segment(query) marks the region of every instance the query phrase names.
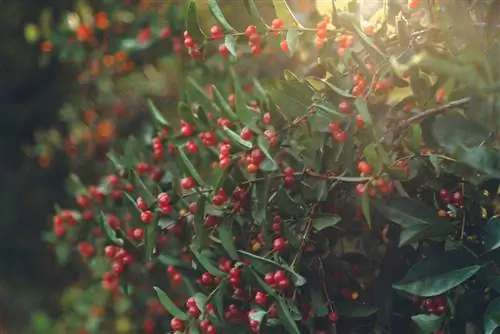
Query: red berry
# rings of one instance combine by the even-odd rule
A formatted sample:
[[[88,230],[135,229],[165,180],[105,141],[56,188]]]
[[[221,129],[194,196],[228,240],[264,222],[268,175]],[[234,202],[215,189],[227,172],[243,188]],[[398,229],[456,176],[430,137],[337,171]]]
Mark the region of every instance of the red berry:
[[[251,36],[255,34],[256,34],[257,30],[257,29],[255,25],[251,25],[246,28],[245,33],[247,36]]]
[[[356,127],[360,129],[364,128],[365,127],[365,123],[361,115],[357,115],[355,121]]]
[[[280,44],[280,48],[281,48],[283,52],[288,53],[290,51],[288,43],[286,40],[282,40]]]
[[[346,132],[341,131],[334,133],[334,139],[338,142],[342,143],[343,141],[344,143],[347,138],[347,137],[345,133]]]
[[[263,305],[267,304],[268,298],[267,294],[266,294],[263,292],[260,291],[256,293],[255,298],[255,302],[259,305]]]
[[[146,211],[148,208],[148,206],[146,202],[143,198],[139,197],[136,202],[138,209],[142,211]]]
[[[245,127],[244,127],[241,132],[240,134],[241,138],[248,141],[252,140],[253,136],[253,134],[251,130],[249,128]]]
[[[436,93],[435,98],[438,103],[440,103],[444,101],[446,93],[444,89],[439,89]]]
[[[337,323],[339,319],[339,315],[335,312],[330,312],[328,315],[329,318],[331,322],[335,324],[336,323]]]
[[[181,180],[181,187],[186,190],[192,189],[194,187],[195,183],[194,179],[191,177],[186,177]]]
[[[174,317],[175,318],[172,318],[170,323],[172,330],[177,331],[183,331],[184,329],[184,325],[183,321],[178,318]]]
[[[372,168],[368,163],[364,161],[360,161],[358,164],[358,167],[359,171],[365,175],[367,175],[371,174],[372,170]]]
[[[279,252],[283,251],[287,243],[285,239],[282,237],[277,237],[273,242],[273,244],[274,250]]]
[[[146,224],[150,223],[153,219],[153,213],[150,211],[145,211],[141,213],[140,218],[143,223]]]
[[[230,54],[229,50],[225,44],[221,44],[220,46],[219,44],[218,50],[219,54],[223,59],[227,59],[228,58]]]

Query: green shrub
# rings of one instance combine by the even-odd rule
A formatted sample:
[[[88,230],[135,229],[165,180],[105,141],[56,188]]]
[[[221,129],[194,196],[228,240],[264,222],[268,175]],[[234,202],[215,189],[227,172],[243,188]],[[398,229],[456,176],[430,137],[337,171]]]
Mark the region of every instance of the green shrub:
[[[484,33],[477,31],[466,6],[457,2],[423,3],[411,2],[410,9],[388,18],[382,10],[367,23],[360,24],[354,8],[320,8],[327,18],[305,25],[298,23],[284,1],[273,1],[278,18],[271,21],[260,17],[259,1],[241,1],[256,24],[237,32],[216,1],[199,2],[192,0],[186,2],[186,31],[183,42],[201,70],[192,72],[182,87],[183,96],[177,107],[180,121],[167,116],[150,103],[151,124],[110,153],[110,173],[99,184],[87,188],[73,178],[78,211],[62,210],[54,217],[52,232],[47,235],[61,255],[78,250],[89,267],[95,284],[88,291],[97,297],[83,306],[76,325],[101,334],[100,324],[108,313],[128,320],[125,332],[143,332],[236,333],[461,333],[478,332],[493,333],[497,325],[499,308],[496,253],[498,246],[498,182],[497,79],[495,26],[487,22]],[[317,52],[317,66],[295,66],[279,79],[244,76],[243,68],[257,59],[272,60],[269,49],[278,46],[288,55]],[[215,72],[219,76],[208,89],[204,86]],[[91,303],[103,312],[88,312]],[[164,308],[158,308],[155,296]]]

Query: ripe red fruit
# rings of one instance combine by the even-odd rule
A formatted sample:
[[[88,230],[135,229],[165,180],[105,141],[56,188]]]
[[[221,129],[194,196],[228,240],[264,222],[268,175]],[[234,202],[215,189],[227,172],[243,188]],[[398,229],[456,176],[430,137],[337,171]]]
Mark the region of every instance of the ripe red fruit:
[[[191,177],[186,177],[181,180],[181,187],[186,190],[192,189],[194,187],[195,183],[194,179]]]
[[[273,248],[274,250],[279,252],[283,251],[286,246],[287,242],[285,241],[287,240],[282,237],[277,237],[273,242]]]
[[[336,312],[330,312],[328,316],[331,322],[335,324],[336,323],[337,323],[340,317],[339,316]]]
[[[271,286],[275,284],[275,280],[274,276],[275,274],[271,272],[270,272],[265,275],[264,280],[267,284]]]
[[[229,50],[225,44],[221,44],[220,46],[219,44],[218,50],[219,54],[223,59],[227,59],[228,58],[230,53]]]
[[[215,25],[211,27],[210,32],[212,38],[215,39],[220,39],[224,37],[224,33],[223,29],[219,26],[217,25]]]
[[[358,164],[358,167],[359,171],[365,175],[367,175],[371,174],[372,170],[372,168],[368,163],[364,161],[360,161]]]
[[[178,318],[174,317],[175,318],[172,318],[170,323],[172,330],[177,331],[183,331],[184,329],[184,325],[183,321]]]
[[[242,138],[242,139],[250,141],[251,139],[252,141],[253,135],[252,130],[246,127],[244,127],[241,132],[240,135]]]
[[[255,164],[249,164],[247,168],[248,173],[253,174],[257,172],[258,170],[258,166]]]
[[[347,138],[346,134],[344,133],[346,132],[340,131],[338,132],[337,132],[333,135],[335,140],[340,143],[345,142],[345,141]]]
[[[245,33],[247,36],[251,36],[255,34],[257,31],[257,27],[255,25],[251,25],[246,28]]]
[[[145,211],[141,213],[140,217],[141,221],[145,224],[149,224],[152,221],[153,217],[153,213],[150,211]]]
[[[365,123],[361,115],[357,115],[355,121],[356,127],[360,129],[364,128],[365,127]]]
[[[137,208],[142,211],[146,211],[148,208],[148,206],[146,202],[143,198],[139,197],[138,197],[136,201]]]
[[[438,103],[440,103],[444,101],[445,97],[446,94],[444,89],[439,89],[436,93],[435,98]]]
[[[213,282],[213,278],[209,272],[205,272],[204,274],[203,272],[201,279],[203,284],[206,285],[211,285]]]
[[[158,205],[162,206],[166,206],[170,204],[170,197],[168,193],[163,192],[159,194],[158,194],[157,198],[158,202]]]
[[[255,298],[255,302],[259,305],[266,305],[268,300],[268,295],[263,292],[260,291],[256,293]]]
[[[290,51],[288,43],[286,40],[282,40],[280,44],[280,48],[281,48],[283,52],[288,53]]]
[[[351,111],[351,106],[350,104],[346,99],[339,104],[339,108],[342,113],[350,113]]]

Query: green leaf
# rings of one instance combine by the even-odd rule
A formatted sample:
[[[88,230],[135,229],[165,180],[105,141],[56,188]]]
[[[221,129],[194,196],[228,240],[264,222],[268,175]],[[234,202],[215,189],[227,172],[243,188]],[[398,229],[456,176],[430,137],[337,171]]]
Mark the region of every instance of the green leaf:
[[[153,219],[149,224],[145,226],[144,231],[144,236],[145,250],[146,258],[149,262],[152,258],[152,257],[156,244],[157,222],[158,224],[159,214],[155,212],[155,216]]]
[[[366,192],[360,197],[361,207],[363,214],[367,223],[370,228],[372,224],[370,202],[369,192],[368,191],[364,191]]]
[[[255,0],[244,0],[244,3],[246,8],[248,12],[255,20],[254,22],[259,30],[265,30],[267,26],[267,25],[261,15],[257,6],[255,2]]]
[[[500,246],[500,217],[496,216],[490,219],[486,225],[484,229],[484,250],[486,253],[498,249]]]
[[[245,96],[242,90],[238,78],[233,68],[231,71],[234,83],[234,92],[236,100],[236,114],[238,121],[256,132],[260,132],[260,129],[256,125],[254,119],[255,112],[248,108],[246,103]]]
[[[318,317],[323,317],[327,315],[328,315],[329,311],[328,309],[326,300],[324,298],[323,294],[319,291],[315,289],[313,289],[310,294],[311,300],[311,306],[314,311],[315,316]]]
[[[409,129],[409,136],[408,140],[409,146],[412,151],[416,153],[420,153],[422,144],[422,130],[419,124],[412,124]]]
[[[294,319],[286,302],[283,298],[278,298],[277,300],[278,312],[278,316],[280,320],[283,324],[285,328],[287,333],[292,334],[299,334],[301,333]]]
[[[434,253],[412,266],[404,278],[400,281],[393,285],[393,288],[404,291],[411,294],[424,297],[429,297],[439,295],[456,287],[472,277],[482,266],[476,264],[476,259],[471,255],[460,249],[439,253]]]
[[[132,184],[134,185],[135,189],[139,196],[143,198],[150,207],[156,200],[155,197],[144,183],[137,172],[138,171],[132,170],[131,169],[132,179]]]
[[[232,36],[234,35],[227,34],[225,37],[225,41],[224,43],[227,48],[233,57],[237,57],[236,50],[236,37]]]
[[[226,276],[226,274],[220,270],[214,265],[213,265],[211,260],[199,252],[191,245],[190,247],[191,251],[197,260],[205,270],[206,270],[212,275],[218,277],[222,277]]]
[[[304,213],[304,207],[294,200],[290,195],[284,188],[280,188],[276,194],[276,201],[281,208],[283,208],[284,212],[290,216],[295,217],[301,217]]]
[[[453,225],[447,220],[439,216],[436,210],[426,205],[422,202],[416,199],[407,198],[384,201],[378,201],[374,203],[376,207],[386,218],[403,227],[403,230],[400,236],[400,246],[413,243],[429,237],[445,237],[452,231]]]
[[[315,218],[313,218],[313,223],[312,223],[315,230],[320,231],[326,228],[331,227],[336,225],[341,221],[341,217],[337,215],[326,215],[321,217]]]
[[[353,98],[355,97],[346,90],[340,88],[334,85],[326,79],[309,76],[304,78],[305,81],[310,83],[313,87],[318,88],[320,84],[323,84],[337,94],[345,98]],[[344,116],[346,115],[341,114]]]
[[[262,170],[268,172],[277,171],[278,167],[272,156],[269,152],[269,143],[266,137],[262,135],[259,135],[257,140],[258,144],[259,147],[266,157],[266,159],[261,163],[260,168]]]
[[[148,103],[149,109],[153,117],[153,120],[160,126],[170,126],[169,122],[167,120],[162,113],[158,110],[154,104],[151,99],[147,99]]]
[[[236,248],[234,244],[233,238],[232,227],[229,220],[227,220],[221,224],[218,228],[218,234],[224,248],[228,253],[230,257],[234,260],[238,260],[239,256]]]
[[[207,0],[210,11],[215,18],[224,30],[227,33],[231,32],[235,32],[235,30],[229,23],[222,12],[217,0]]]
[[[277,18],[281,19],[283,21],[284,25],[285,28],[298,27],[302,27],[302,26],[295,17],[292,10],[291,9],[288,5],[286,1],[287,0],[273,0],[273,4],[275,9]]]
[[[358,112],[362,117],[366,124],[368,125],[372,124],[372,120],[370,112],[369,112],[367,103],[366,99],[362,98],[363,97],[359,97],[355,99],[354,103],[356,108]]]
[[[252,148],[252,142],[243,139],[241,136],[225,126],[223,128],[224,131],[228,136],[232,143],[236,144],[239,148],[244,150],[248,150]]]
[[[100,213],[100,222],[101,228],[105,233],[109,240],[114,244],[118,246],[123,247],[124,243],[123,239],[117,237],[116,231],[112,229],[108,223],[104,212],[102,210]]]
[[[363,318],[368,317],[374,314],[378,311],[376,307],[365,303],[357,302],[340,302],[336,304],[340,314],[346,317],[353,318]]]
[[[173,301],[163,290],[156,286],[153,287],[153,288],[157,295],[161,303],[172,316],[184,321],[188,320],[188,315],[179,309]]]
[[[200,43],[205,39],[198,22],[198,18],[196,6],[196,0],[188,0],[186,8],[186,19],[185,28],[188,33],[193,40]]]
[[[117,156],[115,151],[111,150],[106,154],[106,155],[108,159],[109,159],[113,166],[116,171],[120,171],[124,167],[120,161],[119,157]]]
[[[261,274],[264,275],[271,271],[275,271],[281,269],[287,272],[295,286],[299,287],[306,283],[306,279],[302,276],[297,273],[287,266],[282,265],[276,262],[271,260],[242,250],[238,250],[238,253],[243,257],[249,260],[253,268]]]
[[[160,254],[157,258],[158,262],[159,262],[166,266],[171,265],[178,267],[190,268],[190,266],[186,264],[187,263],[181,260],[177,257],[167,254],[162,253],[164,254]]]
[[[207,245],[208,241],[208,235],[207,231],[204,226],[205,209],[206,205],[207,198],[204,196],[200,196],[197,202],[197,207],[196,212],[194,218],[194,224],[196,240],[196,244],[201,248],[203,248]]]
[[[487,306],[484,312],[484,326],[485,334],[493,334],[498,327],[500,327],[500,323],[499,319],[500,315],[500,297],[497,297],[490,302]]]
[[[215,102],[219,107],[221,112],[224,117],[232,121],[233,122],[237,122],[239,121],[238,116],[234,113],[226,99],[225,99],[215,85],[213,85],[212,88],[212,92]]]
[[[496,179],[500,179],[500,151],[486,146],[478,147],[463,150],[465,151],[460,155],[458,160],[474,168],[485,176]]]
[[[383,161],[382,160],[377,151],[375,142],[366,146],[363,151],[363,154],[367,161],[370,166],[371,164],[372,170],[372,174],[375,175],[379,175],[382,171],[384,167]]]
[[[423,314],[418,314],[420,315],[415,315],[411,317],[412,319],[417,325],[420,329],[426,333],[432,333],[440,329],[444,321],[444,318],[440,316],[435,315]]]
[[[205,311],[205,307],[207,303],[208,299],[208,296],[202,293],[198,292],[192,296],[194,299],[198,308],[202,313],[202,315]]]
[[[186,175],[191,176],[196,181],[199,186],[205,186],[205,183],[199,174],[196,169],[180,146],[177,146],[177,154],[180,156],[181,160],[181,165]]]
[[[289,51],[289,55],[291,58],[294,54],[298,43],[298,38],[300,34],[298,30],[295,28],[291,28],[287,30],[286,40],[288,45]]]

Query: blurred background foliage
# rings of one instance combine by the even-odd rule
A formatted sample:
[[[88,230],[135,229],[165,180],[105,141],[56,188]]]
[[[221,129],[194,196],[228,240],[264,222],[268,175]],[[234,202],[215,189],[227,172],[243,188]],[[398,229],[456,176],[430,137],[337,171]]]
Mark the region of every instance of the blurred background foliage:
[[[40,333],[50,332],[52,320],[66,308],[74,308],[74,299],[85,304],[85,297],[96,298],[90,291],[81,290],[79,283],[83,278],[77,264],[69,262],[64,268],[57,265],[52,249],[41,236],[50,224],[49,218],[53,211],[53,203],[69,206],[66,180],[70,173],[78,174],[85,183],[93,181],[104,173],[105,152],[120,138],[137,130],[147,114],[148,99],[164,110],[175,107],[190,60],[183,47],[184,13],[182,0],[159,1],[139,0],[33,0],[24,1],[3,0],[0,4],[0,35],[5,43],[0,52],[0,107],[3,119],[0,123],[0,183],[2,187],[0,194],[0,247],[3,251],[0,260],[0,332],[29,332],[37,328]],[[266,58],[266,67],[254,61],[242,70],[242,76],[260,71],[280,75],[279,58]],[[243,26],[248,25],[238,8],[231,8],[229,0],[225,2],[228,19]],[[296,0],[288,2],[300,15],[307,16],[313,9],[309,0]],[[119,318],[114,327],[127,331],[126,318]],[[274,8],[261,7],[261,15],[273,17]],[[24,327],[31,322],[34,326],[30,329]]]

